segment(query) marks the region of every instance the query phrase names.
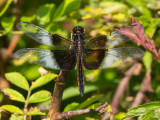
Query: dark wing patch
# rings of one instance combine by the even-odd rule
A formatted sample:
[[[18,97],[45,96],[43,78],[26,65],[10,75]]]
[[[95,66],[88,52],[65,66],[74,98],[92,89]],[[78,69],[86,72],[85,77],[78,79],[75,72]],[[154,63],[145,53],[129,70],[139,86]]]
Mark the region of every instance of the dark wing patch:
[[[86,49],[83,53],[83,63],[85,68],[89,70],[93,70],[98,69],[100,65],[104,58],[106,50],[101,49],[93,50],[89,49],[91,50],[87,49],[89,50]]]
[[[85,39],[85,44],[84,44],[86,49],[101,49],[106,47],[107,37],[106,35],[101,35],[103,36],[100,36],[86,40]]]
[[[53,53],[58,64],[62,70],[71,70],[75,68],[76,62],[77,61],[76,56],[76,52],[73,50],[52,50]]]
[[[72,60],[75,59],[75,53],[70,54],[70,52],[68,51],[62,50],[56,51],[52,50],[52,51],[46,49],[34,48],[23,48],[25,49],[21,49],[17,51],[16,50],[16,54],[15,52],[17,58],[21,58],[22,59],[30,62],[31,63],[37,64],[48,68],[60,70],[60,69],[65,70],[70,70],[74,68],[76,63],[77,62]],[[73,59],[69,61],[69,58],[71,58]]]
[[[110,67],[113,67],[118,65],[124,62],[126,62],[134,59],[139,58],[143,56],[144,52],[142,49],[135,47],[122,47],[118,48],[115,48],[107,50],[103,49],[105,50],[91,50],[85,51],[83,57],[83,61],[85,68],[91,70],[98,69],[102,69]]]

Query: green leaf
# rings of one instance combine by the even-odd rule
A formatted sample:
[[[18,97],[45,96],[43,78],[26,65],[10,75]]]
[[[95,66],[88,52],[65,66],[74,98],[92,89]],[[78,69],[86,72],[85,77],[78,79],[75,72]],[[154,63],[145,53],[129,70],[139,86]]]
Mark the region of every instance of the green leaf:
[[[127,4],[128,3],[140,13],[146,18],[152,18],[152,15],[150,11],[146,6],[141,0],[126,0]]]
[[[51,93],[50,92],[45,90],[42,90],[37,92],[33,94],[32,94],[28,101],[30,103],[36,103],[45,101],[51,98]]]
[[[78,96],[80,95],[78,88],[79,89],[78,87],[70,87],[66,89],[65,89],[63,94],[63,98],[62,99],[64,100],[71,97]],[[97,87],[93,85],[85,85],[85,94],[90,92],[98,90],[97,89]]]
[[[158,26],[159,26],[160,20],[159,18],[152,18],[150,21],[152,22],[147,22],[148,24],[146,29],[145,30],[148,35],[152,38],[154,35],[156,31]],[[145,22],[144,20],[143,24]]]
[[[23,111],[19,108],[13,105],[4,105],[0,107],[0,109],[7,111],[12,113],[23,114]]]
[[[20,73],[14,72],[9,72],[11,73],[6,73],[5,76],[7,79],[8,80],[15,85],[26,90],[29,90],[29,85],[27,81],[24,76],[23,77]]]
[[[148,119],[153,117],[154,113],[154,110],[149,111],[144,117],[143,115],[143,120],[148,120]]]
[[[25,102],[25,99],[22,94],[15,90],[8,88],[3,90],[4,94],[8,95],[10,98],[10,99],[21,102]]]
[[[119,113],[115,115],[114,116],[114,120],[121,120],[124,116],[125,118],[126,113],[122,112]]]
[[[93,104],[86,108],[89,109],[95,109],[99,107],[101,103],[97,103]]]
[[[79,105],[78,109],[82,109],[86,107],[100,99],[103,95],[99,94],[101,95],[97,95],[93,96],[92,97],[87,99],[87,100],[80,104],[80,107]]]
[[[44,4],[46,5],[42,5],[41,8],[40,6],[37,12],[37,18],[40,25],[44,25],[50,22],[52,15],[53,17],[54,8],[55,10],[55,5],[53,4]]]
[[[144,56],[143,57],[143,63],[147,70],[151,68],[152,60],[152,54],[148,52],[145,52]]]
[[[138,116],[145,115],[153,110],[154,110],[160,107],[160,102],[153,102],[153,103],[141,105],[133,108],[129,109],[127,114],[126,115],[123,119],[130,117],[134,117]]]
[[[53,17],[53,20],[56,21],[59,19],[60,19],[60,17],[67,13],[68,13],[79,8],[80,6],[80,0],[64,0],[56,10]]]
[[[26,115],[47,115],[44,113],[40,112],[37,108],[36,106],[31,112],[27,112]]]
[[[40,87],[46,84],[52,80],[59,75],[53,73],[49,73],[43,76],[38,79],[32,84],[31,89],[32,90],[38,87]]]
[[[12,28],[16,19],[16,17],[15,16],[11,16],[9,17],[3,17],[1,22],[2,26],[5,30],[7,32],[11,31]]]
[[[0,17],[6,12],[10,5],[13,0],[7,0],[7,2],[4,8],[3,9],[2,11],[1,9],[0,16]]]
[[[24,120],[24,117],[22,115],[20,116],[21,115],[12,114],[9,120]]]
[[[76,110],[78,108],[79,104],[79,103],[74,102],[70,104],[69,104],[65,107],[64,112],[69,111]]]
[[[29,23],[33,22],[34,19],[35,21],[36,16],[34,13],[32,16],[21,16],[20,21],[23,22],[31,22]]]

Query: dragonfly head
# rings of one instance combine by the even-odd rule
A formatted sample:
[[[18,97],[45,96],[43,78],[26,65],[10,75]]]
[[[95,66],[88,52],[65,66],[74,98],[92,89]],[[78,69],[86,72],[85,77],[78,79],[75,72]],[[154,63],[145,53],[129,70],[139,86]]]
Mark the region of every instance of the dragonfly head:
[[[73,35],[81,34],[84,35],[85,31],[85,29],[84,28],[80,26],[77,26],[73,28],[72,31]]]

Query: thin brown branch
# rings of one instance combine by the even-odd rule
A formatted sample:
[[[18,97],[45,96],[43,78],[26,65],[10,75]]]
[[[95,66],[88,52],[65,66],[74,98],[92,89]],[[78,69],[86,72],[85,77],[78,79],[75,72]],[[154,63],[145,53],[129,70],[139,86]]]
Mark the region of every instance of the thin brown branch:
[[[146,97],[146,93],[149,93],[154,91],[151,86],[151,69],[147,70],[146,74],[141,85],[141,87],[135,98],[133,103],[132,104],[130,108],[132,108],[141,104],[142,102]]]
[[[56,118],[54,119],[67,119],[71,117],[84,114],[94,112],[105,113],[106,112],[111,114],[112,117],[113,115],[113,113],[112,112],[108,112],[108,108],[109,106],[107,102],[105,104],[100,106],[99,108],[93,109],[85,109],[81,110],[71,111],[61,113],[57,116],[55,116]]]
[[[14,34],[12,38],[6,53],[7,53],[7,56],[10,56],[15,48],[21,35],[17,34]]]
[[[112,101],[111,105],[112,109],[114,112],[118,112],[118,109],[117,109],[121,99],[123,96],[126,88],[132,76],[135,75],[139,74],[141,70],[141,64],[140,63],[137,63],[133,64],[133,65],[130,69],[126,71],[125,76],[121,81],[117,89]]]
[[[51,103],[48,115],[48,119],[49,118],[52,120],[56,120],[54,119],[58,117],[56,116],[60,114],[60,107],[62,99],[63,91],[65,86],[65,82],[69,73],[69,71],[65,71],[61,70],[58,77],[55,79],[55,83],[56,81],[54,89]]]

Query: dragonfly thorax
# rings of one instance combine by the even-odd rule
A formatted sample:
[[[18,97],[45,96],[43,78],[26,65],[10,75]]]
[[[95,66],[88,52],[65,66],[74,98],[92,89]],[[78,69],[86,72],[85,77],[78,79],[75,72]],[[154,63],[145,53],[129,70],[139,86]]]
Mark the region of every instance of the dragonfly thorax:
[[[83,27],[79,26],[77,26],[73,28],[72,31],[73,34],[84,34],[85,31]]]

